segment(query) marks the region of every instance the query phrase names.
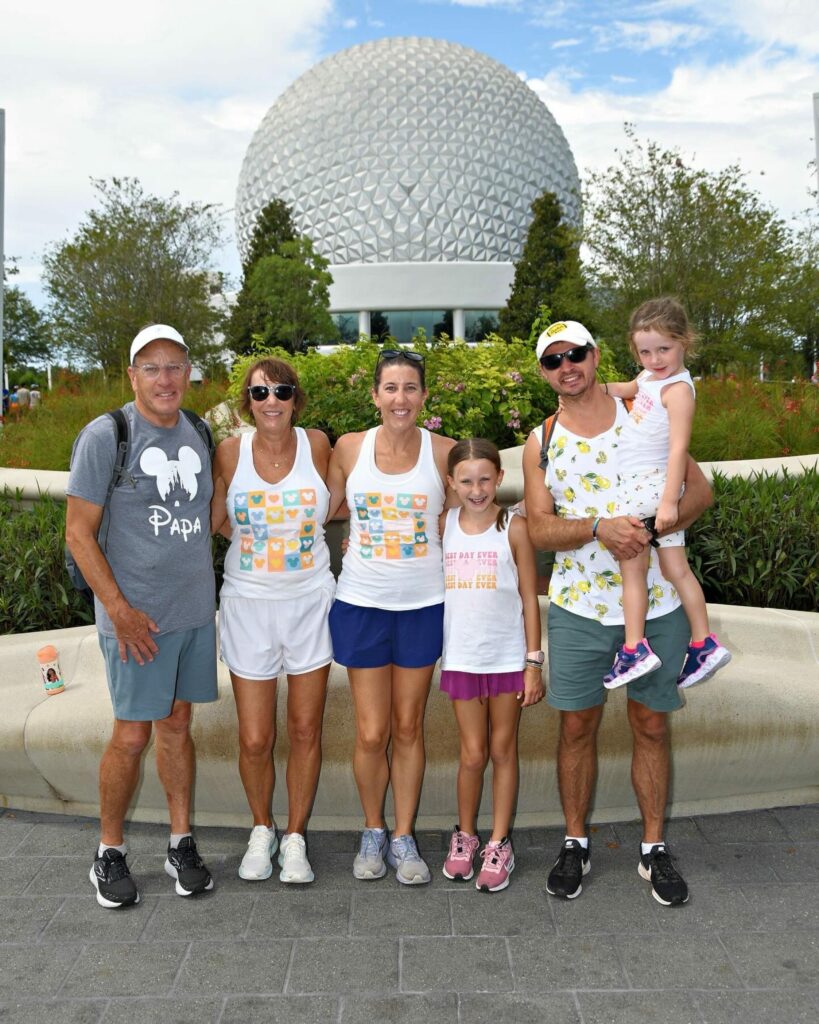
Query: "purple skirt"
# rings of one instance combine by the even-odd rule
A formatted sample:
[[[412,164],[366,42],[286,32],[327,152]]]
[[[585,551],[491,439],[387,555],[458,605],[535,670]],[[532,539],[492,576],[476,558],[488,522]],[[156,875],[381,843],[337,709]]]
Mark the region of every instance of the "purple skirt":
[[[506,672],[481,674],[450,670],[441,670],[440,689],[453,700],[485,699],[507,693],[524,692],[524,670]]]

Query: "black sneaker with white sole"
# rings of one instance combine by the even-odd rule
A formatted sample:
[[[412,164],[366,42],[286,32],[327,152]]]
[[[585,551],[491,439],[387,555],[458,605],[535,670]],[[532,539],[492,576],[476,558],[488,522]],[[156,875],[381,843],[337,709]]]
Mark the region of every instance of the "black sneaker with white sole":
[[[195,842],[192,836],[185,836],[180,842],[177,848],[168,847],[167,856],[164,867],[167,874],[176,880],[175,889],[176,893],[181,896],[186,896],[212,890],[214,884],[210,873],[198,853]]]
[[[100,906],[111,909],[137,904],[141,898],[129,870],[125,855],[118,850],[106,847],[101,856],[96,856],[88,877],[97,890],[96,898]]]
[[[675,867],[671,855],[664,844],[654,844],[647,854],[641,854],[638,870],[641,877],[651,882],[653,898],[665,906],[686,904],[689,897],[687,884]]]
[[[590,852],[588,848],[584,848],[581,843],[573,839],[566,839],[559,856],[549,874],[546,887],[549,894],[570,899],[576,898],[582,891],[582,877],[590,872]]]

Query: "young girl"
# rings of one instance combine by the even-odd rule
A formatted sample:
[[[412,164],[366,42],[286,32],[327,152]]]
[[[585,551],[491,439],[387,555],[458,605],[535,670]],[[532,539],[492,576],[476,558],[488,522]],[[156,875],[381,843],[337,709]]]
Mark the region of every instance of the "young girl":
[[[441,514],[445,579],[444,644],[440,687],[452,700],[460,737],[460,761],[457,780],[459,824],[455,826],[443,872],[447,878],[466,881],[473,877],[473,861],[481,841],[476,833],[476,819],[485,768],[489,756],[493,764],[493,826],[491,838],[480,854],[482,862],[475,888],[490,893],[507,888],[515,860],[508,834],[518,786],[517,734],[521,708],[530,706],[543,699],[541,633],[534,554],[523,518],[508,515],[494,500],[503,475],[499,453],[494,444],[481,438],[459,441],[448,454],[448,482],[461,505]]]
[[[618,512],[643,519],[653,516],[656,534],[675,527],[678,517],[678,504],[685,471],[694,412],[695,394],[692,380],[683,359],[696,338],[682,306],[674,298],[660,298],[644,302],[631,316],[629,331],[631,350],[644,369],[633,382],[603,385],[611,396],[635,400],[619,446]],[[704,594],[687,561],[682,530],[658,539],[659,568],[678,593],[689,621],[692,637],[677,685],[684,689],[709,678],[732,657],[710,631]],[[648,600],[646,578],[650,548],[646,547],[643,555],[621,562],[626,643],[618,650],[611,671],[603,678],[606,688],[615,688],[659,668],[661,662],[644,637]]]

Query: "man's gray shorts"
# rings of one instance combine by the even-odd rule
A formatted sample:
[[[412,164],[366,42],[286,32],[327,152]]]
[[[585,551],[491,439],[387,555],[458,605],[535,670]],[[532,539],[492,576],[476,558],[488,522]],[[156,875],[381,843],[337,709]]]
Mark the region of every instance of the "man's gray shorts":
[[[105,661],[107,679],[116,719],[131,721],[156,721],[167,717],[171,713],[175,699],[198,704],[217,700],[216,649],[215,620],[201,627],[158,635],[154,639],[159,649],[152,662],[146,661],[141,667],[129,653],[127,662],[121,662],[116,638],[99,635],[99,642]]]
[[[607,691],[603,685],[603,677],[611,668],[617,648],[624,642],[624,626],[602,625],[596,620],[581,616],[551,603],[548,612],[549,668],[548,704],[561,710],[580,711],[605,703]],[[653,711],[666,712],[678,709],[684,702],[676,685],[690,638],[690,628],[682,606],[669,613],[646,621],[645,632],[651,646],[663,663],[659,669],[626,685],[628,698],[644,705]]]

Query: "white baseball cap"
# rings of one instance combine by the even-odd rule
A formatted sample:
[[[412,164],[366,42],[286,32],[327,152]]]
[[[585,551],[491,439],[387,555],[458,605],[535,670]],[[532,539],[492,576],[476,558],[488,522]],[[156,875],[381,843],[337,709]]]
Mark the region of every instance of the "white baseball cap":
[[[143,329],[135,336],[130,349],[130,363],[133,364],[135,357],[142,349],[155,340],[168,340],[180,346],[188,353],[188,347],[180,333],[174,328],[165,324],[154,324]]]
[[[588,345],[597,349],[595,340],[586,328],[577,321],[568,320],[553,323],[542,332],[538,339],[536,346],[536,358],[539,360],[546,350],[553,344],[559,342],[572,342],[577,345]]]

